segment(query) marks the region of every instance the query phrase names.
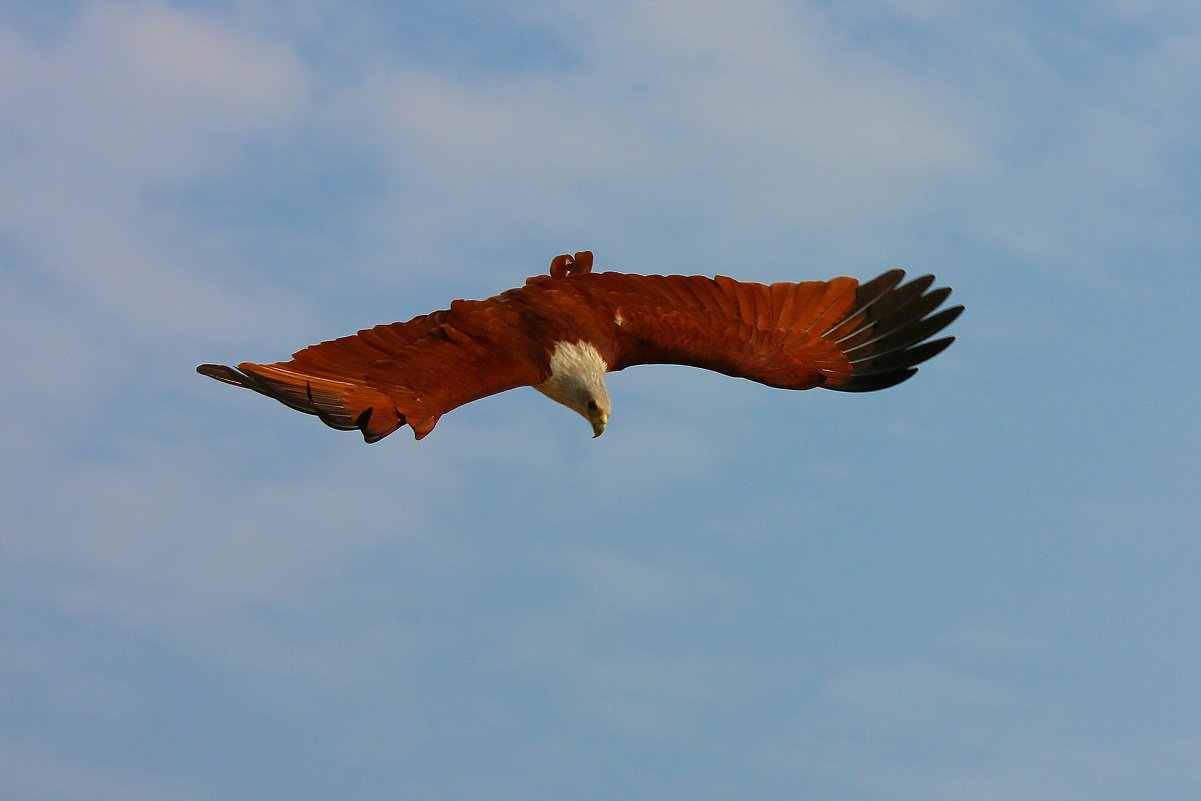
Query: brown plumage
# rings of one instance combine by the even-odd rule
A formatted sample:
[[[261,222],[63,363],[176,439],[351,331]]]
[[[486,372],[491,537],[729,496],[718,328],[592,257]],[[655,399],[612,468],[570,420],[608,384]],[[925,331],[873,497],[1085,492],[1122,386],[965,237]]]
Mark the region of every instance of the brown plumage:
[[[591,273],[592,253],[587,251],[554,258],[548,274],[529,278],[523,286],[482,301],[453,301],[447,309],[301,349],[289,361],[269,364],[201,365],[197,372],[272,397],[335,428],[360,431],[372,443],[408,423],[418,440],[429,434],[442,414],[474,400],[520,386],[532,386],[583,415],[600,435],[611,411],[602,373],[640,364],[667,363],[700,367],[784,389],[824,388],[848,392],[874,391],[900,383],[916,373],[916,365],[944,350],[954,337],[930,340],[962,313],[962,305],[935,311],[950,295],[950,288],[931,289],[933,275],[902,283],[905,272],[893,269],[864,284],[852,278],[765,285],[718,277]]]

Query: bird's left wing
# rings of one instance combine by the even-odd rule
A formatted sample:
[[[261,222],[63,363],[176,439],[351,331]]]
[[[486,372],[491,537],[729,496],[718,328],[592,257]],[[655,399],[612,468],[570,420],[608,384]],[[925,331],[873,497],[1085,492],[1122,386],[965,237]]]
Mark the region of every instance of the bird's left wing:
[[[503,296],[483,301],[454,301],[450,309],[420,316],[407,322],[382,325],[300,350],[288,361],[269,364],[243,363],[236,368],[220,365],[200,365],[198,371],[215,379],[257,391],[302,412],[314,414],[331,427],[342,430],[360,430],[367,442],[375,442],[407,423],[419,440],[431,431],[441,415],[468,402],[520,386],[532,385],[546,379],[547,371],[524,336],[519,313]]]
[[[962,312],[961,305],[934,312],[950,294],[950,288],[930,289],[934,276],[924,276],[902,285],[906,273],[894,269],[864,284],[852,278],[765,285],[723,277],[667,276],[608,273],[582,275],[569,279],[612,312],[619,351],[611,370],[640,364],[669,363],[696,366],[782,388],[806,389],[820,386],[843,391],[871,391],[898,384],[916,372],[916,365],[937,354],[953,341],[953,337],[929,340]]]

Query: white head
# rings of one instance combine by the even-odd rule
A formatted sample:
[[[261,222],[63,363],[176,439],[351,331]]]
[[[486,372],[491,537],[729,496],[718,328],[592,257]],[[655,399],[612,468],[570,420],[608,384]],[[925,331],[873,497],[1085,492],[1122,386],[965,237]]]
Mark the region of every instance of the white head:
[[[604,432],[611,409],[611,403],[604,382],[604,375],[609,367],[595,347],[587,342],[581,341],[575,343],[556,342],[550,359],[551,377],[534,388],[554,400],[576,411],[588,420],[594,431],[594,439]]]

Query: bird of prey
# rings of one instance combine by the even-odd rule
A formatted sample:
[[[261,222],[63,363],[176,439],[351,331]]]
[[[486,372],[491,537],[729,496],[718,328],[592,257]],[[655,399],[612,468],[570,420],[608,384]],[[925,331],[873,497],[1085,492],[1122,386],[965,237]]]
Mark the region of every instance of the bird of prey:
[[[869,392],[897,385],[917,372],[916,366],[947,348],[954,337],[931,339],[962,313],[962,305],[938,310],[952,290],[932,287],[935,278],[929,274],[904,283],[905,271],[891,270],[864,284],[850,277],[767,285],[718,277],[593,273],[590,250],[553,258],[548,275],[531,276],[522,286],[481,301],[453,300],[449,308],[304,348],[282,363],[198,366],[201,374],[269,396],[338,430],[359,430],[367,443],[376,442],[407,423],[419,441],[431,432],[442,415],[468,402],[527,385],[584,416],[596,437],[605,430],[612,409],[603,374],[642,364],[686,364],[784,389],[822,388],[845,392]]]

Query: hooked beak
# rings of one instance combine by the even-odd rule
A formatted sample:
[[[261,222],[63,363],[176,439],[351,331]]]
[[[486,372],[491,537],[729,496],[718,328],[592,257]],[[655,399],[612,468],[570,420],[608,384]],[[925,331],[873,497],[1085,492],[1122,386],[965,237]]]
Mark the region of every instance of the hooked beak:
[[[590,420],[594,433],[593,438],[599,437],[605,430],[608,418],[608,415],[603,414]]]

